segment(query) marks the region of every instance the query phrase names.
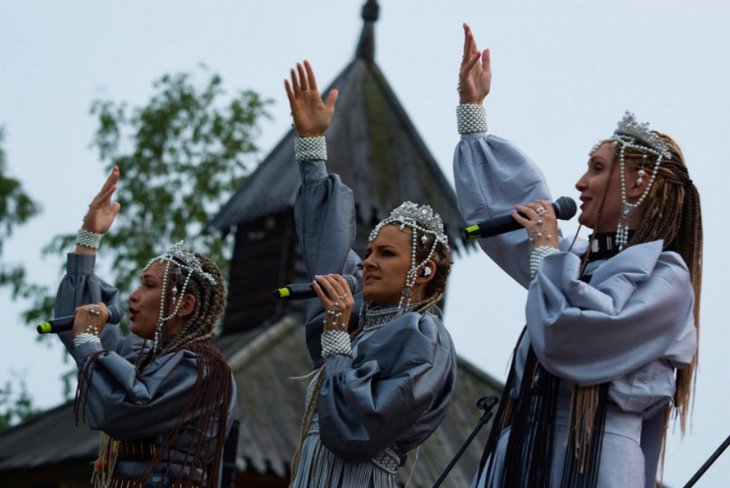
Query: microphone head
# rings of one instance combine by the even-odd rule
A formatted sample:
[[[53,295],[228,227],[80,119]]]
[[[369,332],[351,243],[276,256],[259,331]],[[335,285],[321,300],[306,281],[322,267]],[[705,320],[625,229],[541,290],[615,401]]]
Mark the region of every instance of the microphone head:
[[[553,202],[552,206],[558,219],[567,220],[571,219],[575,215],[577,211],[577,205],[573,199],[569,197],[563,196]]]

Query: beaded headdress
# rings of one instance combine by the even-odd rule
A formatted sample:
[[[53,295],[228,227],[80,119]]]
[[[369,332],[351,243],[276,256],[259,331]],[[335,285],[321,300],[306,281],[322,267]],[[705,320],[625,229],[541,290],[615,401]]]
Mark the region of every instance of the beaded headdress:
[[[186,292],[190,279],[194,275],[198,278],[206,281],[213,286],[217,285],[217,281],[213,275],[205,271],[195,253],[185,248],[183,240],[171,246],[162,254],[156,257],[152,258],[144,268],[146,270],[154,263],[164,263],[164,267],[161,291],[161,299],[159,316],[155,330],[154,337],[153,350],[157,352],[165,322],[176,315],[182,303],[182,299],[177,300],[174,308],[169,315],[164,316],[164,305],[166,298],[168,286],[169,272],[172,265],[175,264],[175,271],[181,273],[187,273],[180,291],[175,286],[171,291],[173,297],[177,296],[182,297]]]
[[[658,173],[659,168],[663,160],[671,158],[671,153],[668,147],[659,137],[656,132],[650,131],[648,123],[639,123],[632,112],[626,111],[623,118],[618,124],[612,136],[609,140],[614,142],[618,147],[618,156],[620,175],[620,187],[622,207],[616,233],[616,244],[621,251],[629,240],[628,219],[632,211],[643,203],[649,193]],[[638,173],[637,186],[647,176],[644,166],[650,156],[655,158],[648,184],[644,191],[635,203],[628,203],[626,195],[625,166],[625,150],[628,148],[642,153],[642,162]]]
[[[444,231],[444,226],[441,217],[428,205],[419,205],[410,201],[406,201],[392,211],[389,216],[380,222],[374,227],[369,236],[369,242],[373,241],[384,226],[392,224],[399,225],[401,230],[408,226],[411,230],[411,265],[406,277],[406,281],[399,304],[399,311],[407,310],[411,304],[411,293],[419,272],[422,270],[427,277],[431,270],[425,266],[433,255],[439,243],[449,248],[448,238]],[[422,261],[417,263],[416,253],[419,240],[423,246],[428,242],[429,235],[434,238],[430,251]]]

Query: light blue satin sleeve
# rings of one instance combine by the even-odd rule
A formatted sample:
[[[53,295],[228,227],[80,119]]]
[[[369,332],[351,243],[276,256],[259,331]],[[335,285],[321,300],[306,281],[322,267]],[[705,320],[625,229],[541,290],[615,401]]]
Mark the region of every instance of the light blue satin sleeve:
[[[388,446],[402,455],[419,445],[435,430],[444,418],[455,385],[456,371],[456,356],[451,338],[439,318],[434,315],[408,312],[375,331],[363,333],[363,337],[354,344],[353,356],[333,355],[325,358],[325,378],[321,389],[318,406],[321,442],[339,457],[354,462],[371,460]]]
[[[526,310],[527,325],[531,343],[540,362],[549,371],[567,381],[581,385],[598,384],[626,376],[625,380],[642,368],[641,374],[647,376],[649,363],[660,360],[665,362],[652,365],[655,377],[670,380],[671,368],[688,366],[696,348],[696,336],[693,320],[693,295],[688,269],[678,254],[662,251],[662,241],[655,241],[630,247],[595,268],[589,284],[579,280],[580,259],[571,253],[556,253],[545,258],[529,289]],[[626,392],[627,402],[631,396],[630,392]]]
[[[477,133],[462,136],[455,150],[454,157],[454,173],[456,193],[460,210],[467,223],[472,224],[494,217],[510,214],[515,204],[531,202],[538,199],[553,200],[542,173],[532,160],[511,143],[497,136],[484,133]],[[526,288],[530,281],[529,262],[530,248],[527,233],[522,229],[492,237],[479,239],[479,244],[492,260],[520,284]],[[568,244],[564,242],[561,235],[560,249],[566,249]]]

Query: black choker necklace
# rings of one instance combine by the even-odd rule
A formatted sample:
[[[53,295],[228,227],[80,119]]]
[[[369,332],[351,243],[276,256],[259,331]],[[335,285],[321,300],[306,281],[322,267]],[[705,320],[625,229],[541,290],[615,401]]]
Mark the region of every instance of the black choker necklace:
[[[589,236],[589,260],[593,260],[606,259],[615,256],[619,251],[619,247],[616,243],[616,232],[609,232],[607,233],[595,233]],[[634,231],[630,230],[628,232],[628,239],[630,240],[633,235]]]

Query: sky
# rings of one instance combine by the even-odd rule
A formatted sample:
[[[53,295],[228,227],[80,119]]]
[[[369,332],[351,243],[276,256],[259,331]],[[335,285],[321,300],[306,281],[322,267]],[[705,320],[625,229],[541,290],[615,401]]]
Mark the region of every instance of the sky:
[[[728,180],[726,136],[730,121],[730,4],[724,1],[633,0],[591,1],[380,0],[380,19],[376,25],[376,61],[447,178],[453,182],[451,164],[457,135],[455,117],[457,75],[462,45],[462,22],[470,22],[480,48],[492,49],[493,88],[486,102],[490,131],[516,143],[540,165],[555,195],[578,197],[573,185],[584,169],[589,149],[600,139],[609,136],[626,109],[678,140],[702,199],[705,242],[698,383],[691,428],[682,440],[678,427],[669,440],[664,479],[669,486],[682,486],[730,433],[727,349],[730,339],[725,310],[730,211],[726,197]],[[32,280],[54,287],[59,279],[60,258],[41,258],[40,249],[56,234],[76,231],[90,199],[104,180],[102,164],[90,145],[96,124],[88,109],[96,98],[124,101],[132,106],[144,104],[153,92],[152,83],[164,73],[200,72],[199,63],[221,76],[229,94],[249,88],[274,101],[258,138],[262,159],[289,129],[289,112],[282,83],[290,67],[305,58],[311,61],[321,86],[327,86],[352,58],[362,25],[360,0],[249,0],[200,2],[180,0],[106,2],[39,0],[33,2],[0,0],[0,126],[5,127],[5,148],[9,174],[21,180],[26,191],[43,205],[43,213],[15,232],[4,248],[3,262],[25,264]],[[457,259],[448,290],[445,321],[462,356],[499,380],[505,380],[511,351],[524,322],[525,291],[476,250]],[[20,321],[21,303],[12,303],[6,292],[0,292],[4,339],[0,345],[0,384],[23,377],[37,406],[52,407],[63,401],[59,373],[70,368],[58,343],[37,343],[33,325]],[[730,453],[720,457],[696,486],[724,486],[730,475]],[[563,224],[565,235],[577,232],[574,220]]]

